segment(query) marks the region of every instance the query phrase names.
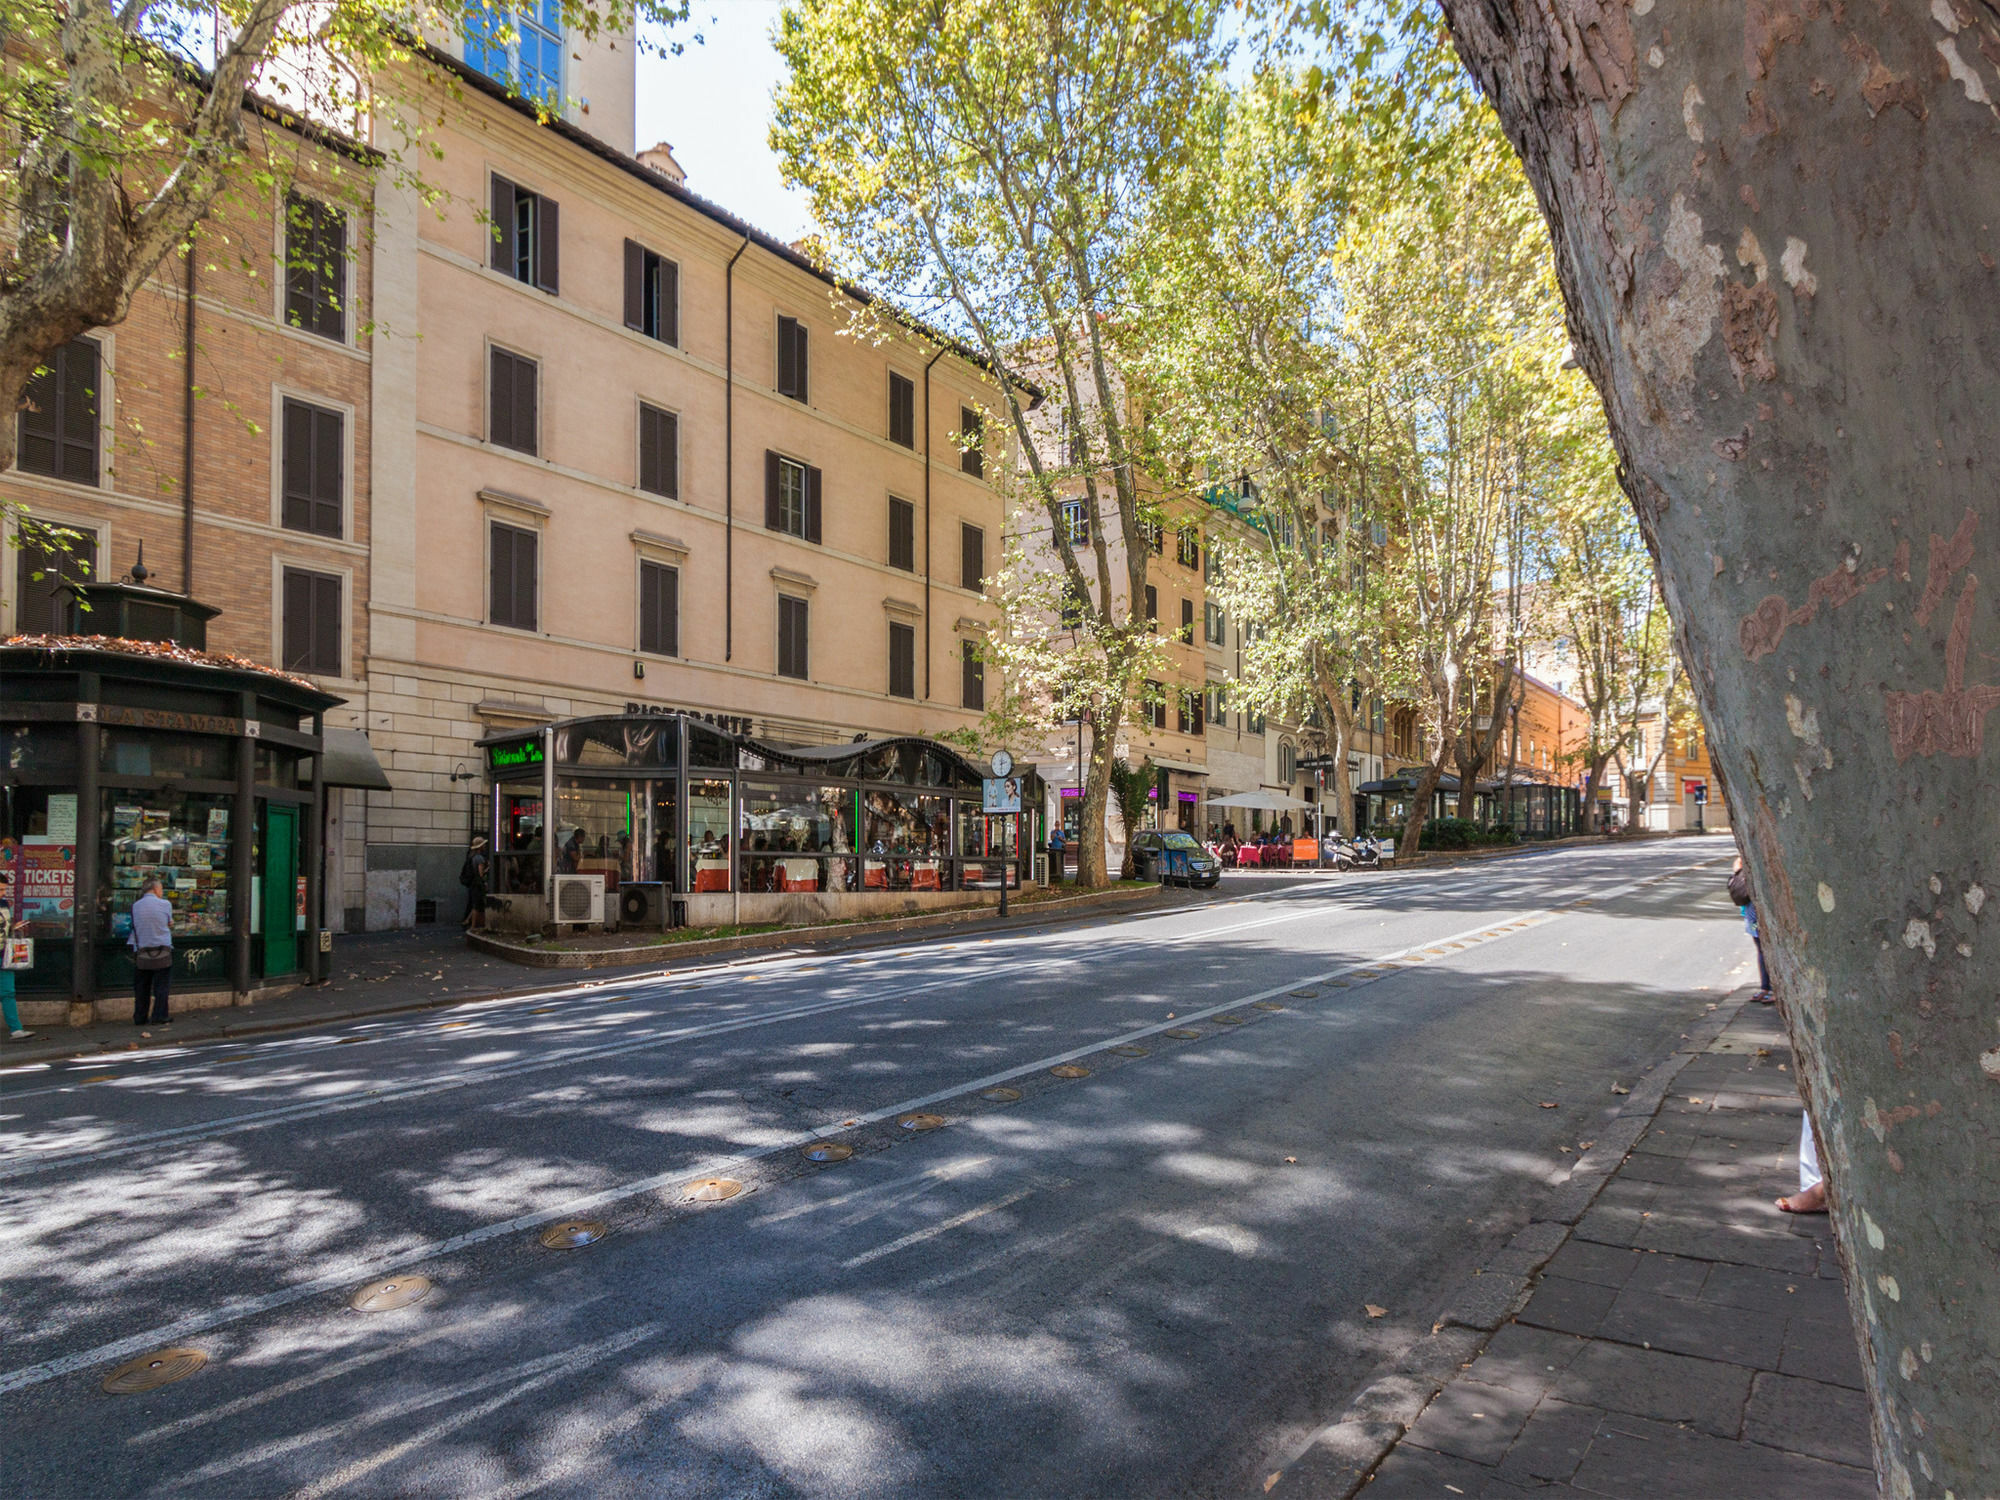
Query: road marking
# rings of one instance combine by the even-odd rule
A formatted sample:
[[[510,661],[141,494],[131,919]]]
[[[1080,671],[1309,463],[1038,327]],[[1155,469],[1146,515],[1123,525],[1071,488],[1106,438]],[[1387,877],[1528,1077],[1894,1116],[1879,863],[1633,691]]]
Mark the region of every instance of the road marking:
[[[847,1259],[842,1264],[843,1269],[851,1270],[941,1235],[1029,1197],[1039,1189],[1030,1187],[966,1211],[921,1230],[907,1234],[885,1244]]]

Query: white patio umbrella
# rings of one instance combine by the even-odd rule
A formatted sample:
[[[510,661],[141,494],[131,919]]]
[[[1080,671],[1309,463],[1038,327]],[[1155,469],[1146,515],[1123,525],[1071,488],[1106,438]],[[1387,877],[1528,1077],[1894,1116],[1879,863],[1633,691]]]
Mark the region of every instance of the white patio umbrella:
[[[1282,793],[1259,790],[1230,796],[1210,799],[1206,805],[1213,808],[1226,808],[1275,812],[1308,809],[1312,804]]]

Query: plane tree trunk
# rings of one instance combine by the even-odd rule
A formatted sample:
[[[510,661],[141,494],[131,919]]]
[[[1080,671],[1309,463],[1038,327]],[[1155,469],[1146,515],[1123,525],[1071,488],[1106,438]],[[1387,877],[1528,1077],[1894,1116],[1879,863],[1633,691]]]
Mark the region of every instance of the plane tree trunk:
[[[2000,1493],[2000,1175],[2000,1038],[1993,994],[2000,942],[1983,910],[1994,878],[1995,753],[1983,745],[1988,716],[2000,702],[2000,632],[1990,583],[2000,579],[2000,426],[1992,418],[2000,374],[2000,30],[1991,7],[1966,0],[1874,5],[1807,0],[1442,0],[1455,40],[1523,157],[1549,220],[1577,354],[1603,393],[1630,497],[1658,562],[1676,634],[1742,829],[1761,920],[1816,1122],[1873,1412],[1879,1482],[1888,1496]]]

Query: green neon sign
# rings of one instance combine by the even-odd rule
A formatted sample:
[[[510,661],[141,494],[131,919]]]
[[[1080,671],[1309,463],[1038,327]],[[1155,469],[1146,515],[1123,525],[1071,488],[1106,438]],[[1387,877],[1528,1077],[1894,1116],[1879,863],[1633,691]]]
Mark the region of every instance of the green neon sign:
[[[487,750],[487,761],[489,769],[494,771],[543,766],[545,757],[542,744],[538,739],[513,744],[490,746]]]

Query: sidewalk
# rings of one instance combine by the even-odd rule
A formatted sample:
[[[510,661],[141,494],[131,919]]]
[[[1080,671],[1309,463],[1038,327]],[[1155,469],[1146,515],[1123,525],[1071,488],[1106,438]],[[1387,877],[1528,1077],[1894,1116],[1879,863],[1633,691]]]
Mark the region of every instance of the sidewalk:
[[[1550,1205],[1470,1287],[1493,1282],[1485,1302],[1469,1291],[1453,1301],[1432,1338],[1439,1343],[1429,1381],[1413,1368],[1381,1381],[1270,1486],[1284,1495],[1376,1499],[1590,1495],[1668,1500],[1862,1500],[1876,1495],[1866,1397],[1828,1219],[1782,1217],[1771,1200],[1796,1189],[1800,1111],[1788,1046],[1774,1011],[1738,999],[1635,1088],[1632,1103],[1596,1142],[1606,1177],[1591,1181],[1584,1160]]]
[[[553,989],[610,984],[624,978],[658,975],[686,965],[704,967],[806,952],[830,952],[996,932],[1144,910],[1162,894],[1154,889],[1141,893],[1118,891],[1108,900],[1015,907],[1004,921],[991,909],[981,916],[921,925],[898,919],[790,934],[766,934],[739,944],[706,943],[656,947],[644,962],[587,971],[533,968],[471,949],[461,928],[443,924],[385,933],[343,935],[336,940],[330,981],[249,1005],[177,1010],[173,1026],[136,1028],[126,1019],[82,1027],[42,1026],[26,1042],[0,1041],[0,1080],[7,1069],[69,1058],[294,1030],[394,1013]]]

